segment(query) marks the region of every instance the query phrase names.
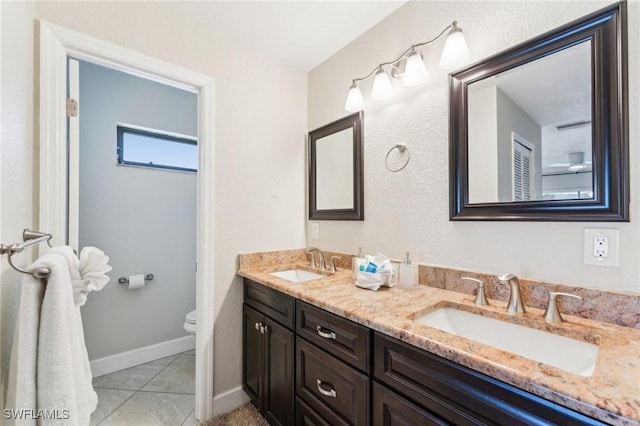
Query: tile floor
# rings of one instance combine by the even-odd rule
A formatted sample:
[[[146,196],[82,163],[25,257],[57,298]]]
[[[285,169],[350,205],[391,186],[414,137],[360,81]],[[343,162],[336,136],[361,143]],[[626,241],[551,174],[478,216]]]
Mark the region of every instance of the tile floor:
[[[195,351],[193,350],[109,374],[94,378],[93,385],[98,397],[98,406],[91,418],[91,425],[146,426],[166,425],[173,426],[194,426],[199,425],[194,416],[195,398]]]

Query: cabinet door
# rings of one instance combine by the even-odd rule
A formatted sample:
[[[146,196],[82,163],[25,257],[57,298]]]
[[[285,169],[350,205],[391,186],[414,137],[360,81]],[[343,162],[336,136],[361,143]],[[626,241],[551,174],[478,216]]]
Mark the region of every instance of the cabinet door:
[[[249,396],[254,404],[258,409],[262,409],[261,395],[263,394],[264,350],[264,337],[260,330],[260,326],[264,321],[263,315],[248,306],[244,303],[243,308],[243,389]]]
[[[263,411],[265,418],[273,425],[294,425],[294,420],[294,334],[290,331],[268,317],[265,317],[265,389]]]

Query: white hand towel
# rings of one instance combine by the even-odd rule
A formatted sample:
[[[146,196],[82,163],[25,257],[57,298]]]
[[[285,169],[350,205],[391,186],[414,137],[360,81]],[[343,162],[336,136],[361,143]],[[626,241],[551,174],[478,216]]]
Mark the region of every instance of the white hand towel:
[[[49,269],[50,273],[43,291],[44,282],[30,275],[24,276],[16,336],[11,358],[7,398],[7,408],[39,410],[55,414],[50,418],[41,418],[37,424],[46,425],[80,426],[89,424],[91,414],[97,406],[97,395],[93,389],[91,372],[85,344],[79,308],[74,305],[73,289],[67,259],[59,253],[49,253],[38,259],[28,270],[43,267]],[[27,419],[14,422],[18,425],[36,425],[35,419]]]
[[[57,253],[63,256],[67,263],[73,288],[74,302],[75,306],[82,306],[86,303],[87,295],[90,291],[87,286],[88,282],[82,279],[80,272],[80,262],[73,249],[69,246],[57,246],[50,249],[49,252]]]
[[[73,286],[74,300],[75,306],[83,306],[86,302],[88,293],[92,291],[100,291],[109,281],[109,277],[105,274],[113,269],[107,263],[110,259],[102,251],[94,247],[86,247],[82,249],[79,258],[70,246],[57,246],[50,249],[50,252],[60,253],[67,262]]]
[[[86,247],[81,250],[79,261],[80,274],[83,280],[88,280],[87,286],[90,291],[99,291],[109,282],[109,278],[106,274],[113,269],[109,264],[108,266],[109,257],[105,255],[103,251],[93,247]]]

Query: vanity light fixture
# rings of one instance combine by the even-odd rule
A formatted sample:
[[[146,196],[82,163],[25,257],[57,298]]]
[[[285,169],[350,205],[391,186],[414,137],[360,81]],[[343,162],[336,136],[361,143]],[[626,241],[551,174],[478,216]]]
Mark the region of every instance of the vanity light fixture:
[[[412,45],[398,58],[392,61],[382,63],[377,66],[365,77],[353,79],[345,104],[345,110],[352,112],[357,112],[364,109],[364,98],[357,83],[375,77],[372,89],[371,97],[376,100],[388,99],[394,93],[390,77],[401,81],[406,86],[417,86],[428,79],[428,71],[421,54],[417,49],[432,44],[447,34],[439,65],[442,69],[455,69],[469,62],[469,52],[461,29],[457,26],[458,22],[454,21],[434,38],[429,41]],[[390,72],[386,71],[385,67],[389,68]]]

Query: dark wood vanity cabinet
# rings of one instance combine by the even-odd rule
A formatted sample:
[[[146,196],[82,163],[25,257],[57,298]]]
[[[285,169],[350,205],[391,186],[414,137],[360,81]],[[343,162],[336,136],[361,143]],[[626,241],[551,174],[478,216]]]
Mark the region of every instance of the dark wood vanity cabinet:
[[[295,301],[291,297],[245,280],[245,302],[243,306],[243,388],[252,401],[271,425],[294,425],[294,372],[295,340],[293,330],[294,307]],[[272,301],[273,306],[261,306]],[[277,321],[272,316],[278,317],[281,322]]]
[[[384,406],[377,404],[374,390],[374,425],[413,424],[392,420],[416,415],[416,410],[425,410],[433,419],[425,424],[532,426],[563,425],[602,425],[603,423],[500,381],[380,333],[376,332],[374,336],[374,377],[405,402],[399,405],[388,402],[394,398],[388,395],[376,397]]]
[[[245,279],[243,315],[243,388],[271,425],[339,426],[344,425],[404,426],[415,425],[563,425],[603,425],[599,421],[381,333],[264,286]]]

